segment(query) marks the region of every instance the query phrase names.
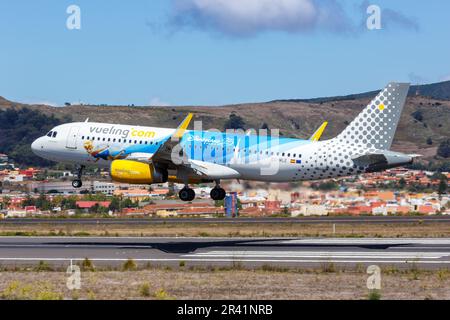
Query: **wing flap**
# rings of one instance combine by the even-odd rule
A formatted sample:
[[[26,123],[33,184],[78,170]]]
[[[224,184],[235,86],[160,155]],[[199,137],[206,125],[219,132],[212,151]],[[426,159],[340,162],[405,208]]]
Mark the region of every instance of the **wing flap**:
[[[189,160],[191,168],[197,175],[202,176],[206,176],[212,179],[234,179],[240,177],[240,173],[233,169],[222,165],[211,163],[195,160]]]

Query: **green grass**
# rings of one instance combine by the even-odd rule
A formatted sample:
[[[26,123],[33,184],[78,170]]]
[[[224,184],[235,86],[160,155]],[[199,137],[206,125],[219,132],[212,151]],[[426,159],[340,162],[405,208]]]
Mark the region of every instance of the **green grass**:
[[[371,300],[380,300],[381,298],[381,294],[379,290],[370,290],[369,292],[368,299]]]

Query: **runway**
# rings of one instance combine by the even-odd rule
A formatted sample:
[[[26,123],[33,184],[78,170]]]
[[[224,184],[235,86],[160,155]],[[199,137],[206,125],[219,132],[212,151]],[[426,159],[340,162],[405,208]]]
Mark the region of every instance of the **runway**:
[[[239,265],[247,267],[269,266],[299,268],[322,267],[330,263],[342,267],[354,267],[358,265],[370,265],[374,264],[382,266],[391,265],[400,268],[409,268],[413,266],[433,269],[450,267],[450,238],[436,239],[375,239],[329,238],[325,239],[263,238],[136,238],[129,237],[123,238],[37,237],[0,237],[0,265],[35,265],[40,261],[46,261],[52,265],[63,266],[79,262],[88,257],[96,266],[119,266],[131,257],[137,264],[168,265],[177,268],[182,260],[186,266],[234,266]]]
[[[266,217],[244,218],[148,218],[103,218],[99,219],[89,218],[69,218],[65,219],[47,218],[13,218],[0,220],[0,225],[24,225],[47,224],[70,225],[76,224],[91,225],[105,224],[106,225],[147,225],[170,224],[210,224],[214,223],[227,224],[323,224],[331,224],[335,223],[352,224],[390,224],[399,223],[403,224],[426,223],[450,223],[450,216],[359,216],[355,217],[349,216],[344,216],[334,217],[324,216],[322,217],[275,218]]]

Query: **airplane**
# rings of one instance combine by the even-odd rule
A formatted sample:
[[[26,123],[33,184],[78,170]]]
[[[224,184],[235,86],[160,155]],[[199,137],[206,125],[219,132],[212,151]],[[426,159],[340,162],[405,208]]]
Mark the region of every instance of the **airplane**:
[[[319,141],[328,123],[324,123],[309,140],[305,140],[242,132],[218,132],[199,130],[187,130],[194,114],[189,114],[177,129],[123,125],[92,122],[77,122],[60,125],[54,128],[46,135],[37,139],[32,143],[31,148],[36,155],[52,161],[76,164],[77,168],[76,179],[72,181],[73,188],[81,188],[83,171],[87,165],[94,165],[105,168],[109,168],[111,177],[114,181],[133,184],[155,184],[169,182],[181,183],[185,185],[179,192],[179,198],[183,201],[193,201],[196,195],[190,185],[201,183],[216,183],[209,196],[214,200],[223,200],[227,193],[220,185],[221,181],[233,179],[272,182],[290,182],[336,178],[381,171],[390,168],[411,164],[414,158],[420,156],[395,152],[390,149],[407,96],[410,84],[404,83],[393,83],[387,85],[340,134],[331,139]]]

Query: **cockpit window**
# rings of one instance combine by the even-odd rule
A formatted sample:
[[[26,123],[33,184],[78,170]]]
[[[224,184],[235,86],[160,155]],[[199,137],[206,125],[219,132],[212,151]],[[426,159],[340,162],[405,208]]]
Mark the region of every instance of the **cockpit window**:
[[[54,131],[52,137],[55,138],[56,138],[57,134],[56,130],[55,133]]]
[[[52,137],[53,132],[51,130],[47,135],[48,137]]]

